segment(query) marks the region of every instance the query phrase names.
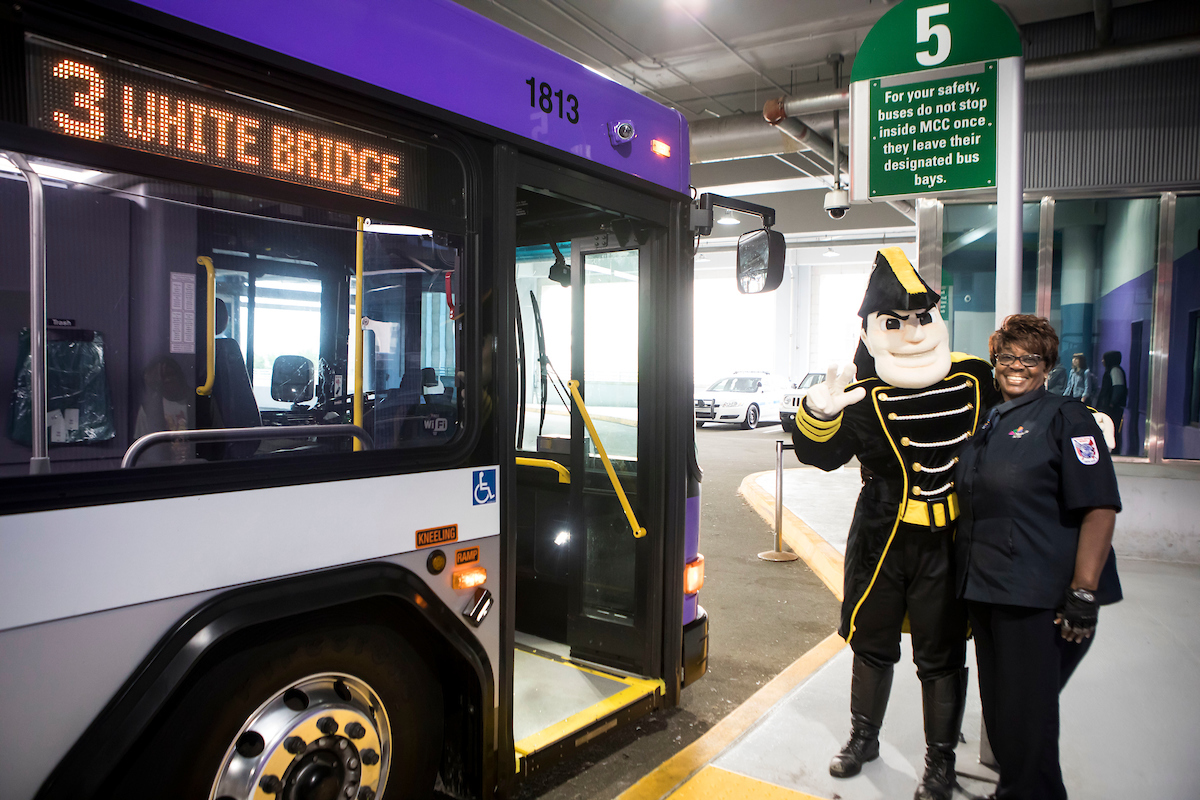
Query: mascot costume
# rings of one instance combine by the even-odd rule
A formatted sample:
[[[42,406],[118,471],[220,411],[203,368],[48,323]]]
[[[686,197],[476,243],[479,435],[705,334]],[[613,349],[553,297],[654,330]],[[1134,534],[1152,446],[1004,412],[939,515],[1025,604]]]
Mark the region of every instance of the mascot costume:
[[[878,737],[889,697],[894,665],[900,658],[900,635],[907,617],[922,694],[927,751],[925,774],[914,796],[919,800],[950,800],[955,783],[954,750],[960,731],[966,691],[965,658],[967,623],[965,605],[955,597],[953,538],[958,509],[953,476],[959,448],[970,438],[989,407],[998,400],[990,365],[981,359],[949,351],[949,333],[938,308],[939,295],[921,279],[899,247],[879,250],[860,311],[862,334],[854,365],[828,371],[826,381],[811,388],[798,411],[793,439],[798,460],[829,472],[858,457],[864,480],[847,540],[840,633],[853,650],[850,739],[829,765],[833,777],[850,777],[879,755]]]

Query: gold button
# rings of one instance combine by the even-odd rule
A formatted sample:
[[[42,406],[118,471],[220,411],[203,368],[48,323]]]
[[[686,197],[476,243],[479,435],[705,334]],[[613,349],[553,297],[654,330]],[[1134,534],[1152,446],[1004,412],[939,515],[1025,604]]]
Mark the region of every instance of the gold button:
[[[958,463],[959,461],[959,457],[956,456],[952,458],[953,463]]]
[[[888,419],[893,421],[897,419],[897,414],[894,412],[888,414]]]
[[[878,396],[880,400],[884,400],[885,401],[889,399],[888,395],[885,393],[880,393]]]
[[[973,410],[974,409],[974,405],[971,403],[969,403],[968,402],[967,407],[969,410]]]
[[[914,462],[912,468],[914,472],[921,472],[922,470],[922,465],[918,463]]]
[[[922,491],[920,487],[914,487],[913,491],[913,495],[918,497],[922,495]]]
[[[901,445],[907,447],[910,443],[910,439],[907,437],[903,437],[900,441]]]

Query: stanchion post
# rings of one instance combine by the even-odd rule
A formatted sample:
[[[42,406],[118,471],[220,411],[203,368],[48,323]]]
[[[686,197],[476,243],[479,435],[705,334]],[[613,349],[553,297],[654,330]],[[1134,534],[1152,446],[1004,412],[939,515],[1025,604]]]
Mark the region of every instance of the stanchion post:
[[[776,440],[775,519],[774,550],[759,553],[758,557],[762,560],[776,562],[785,562],[798,560],[797,554],[784,551],[782,532],[783,508],[783,451],[785,447],[782,440]]]

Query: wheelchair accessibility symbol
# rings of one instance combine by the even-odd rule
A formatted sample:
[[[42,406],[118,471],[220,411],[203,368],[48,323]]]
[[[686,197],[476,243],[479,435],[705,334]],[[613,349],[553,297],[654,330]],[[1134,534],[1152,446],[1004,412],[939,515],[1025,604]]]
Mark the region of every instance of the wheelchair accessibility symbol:
[[[476,470],[473,474],[473,505],[489,504],[496,501],[497,497],[496,485],[497,481],[497,470],[493,468],[484,470]]]

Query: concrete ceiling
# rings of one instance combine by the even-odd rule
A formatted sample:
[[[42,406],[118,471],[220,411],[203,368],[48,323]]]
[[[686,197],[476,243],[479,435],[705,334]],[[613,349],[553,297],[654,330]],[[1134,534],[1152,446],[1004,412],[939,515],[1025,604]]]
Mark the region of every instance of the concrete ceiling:
[[[896,0],[457,0],[460,4],[683,113],[696,131],[716,120],[753,122],[769,99],[823,94],[834,90],[834,70],[827,57],[840,53],[843,59],[841,86],[845,86],[860,44],[875,21],[896,4]],[[692,182],[696,187],[773,206],[778,212],[778,228],[787,234],[906,226],[912,223],[887,205],[855,206],[841,221],[830,220],[822,211],[823,195],[832,183],[831,166],[813,153],[790,146],[778,154],[692,164]],[[1000,4],[1019,26],[1134,4],[1143,0],[1007,0]],[[803,119],[819,132],[832,129],[831,111]],[[843,113],[843,138],[848,127]]]

